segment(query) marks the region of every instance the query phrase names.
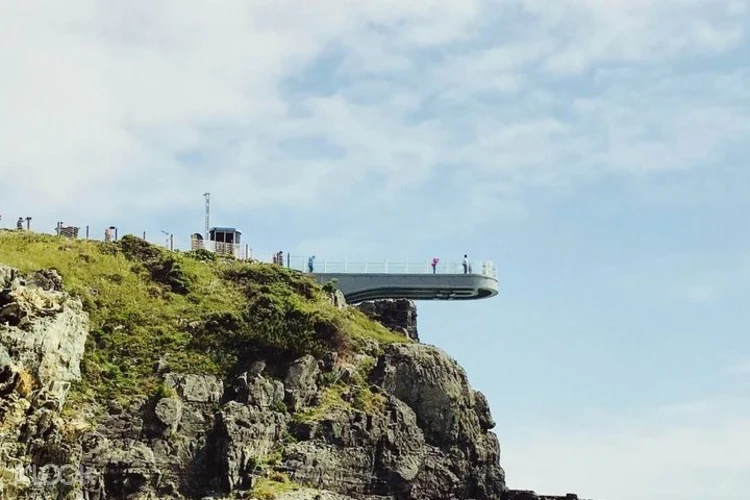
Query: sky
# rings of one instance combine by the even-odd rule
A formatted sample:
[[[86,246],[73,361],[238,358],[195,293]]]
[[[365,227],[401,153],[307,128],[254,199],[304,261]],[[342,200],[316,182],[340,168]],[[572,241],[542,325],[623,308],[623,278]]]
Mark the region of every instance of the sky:
[[[203,192],[211,192],[211,224],[238,227],[257,256],[280,250],[331,259],[409,260],[474,258],[492,260],[498,268],[500,294],[486,301],[419,303],[419,328],[422,341],[440,347],[463,364],[474,387],[488,395],[502,449],[501,461],[510,487],[603,500],[747,500],[750,489],[750,237],[746,221],[750,206],[750,0],[354,0],[88,1],[0,0],[0,209],[5,228],[30,215],[33,230],[52,232],[57,221],[85,227],[99,238],[109,224],[162,244],[162,231],[173,233],[178,248],[203,227]]]

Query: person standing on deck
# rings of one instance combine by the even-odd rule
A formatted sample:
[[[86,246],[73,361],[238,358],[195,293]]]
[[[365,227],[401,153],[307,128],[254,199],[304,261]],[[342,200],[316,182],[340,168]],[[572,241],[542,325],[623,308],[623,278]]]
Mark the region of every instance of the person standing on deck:
[[[468,274],[469,268],[469,263],[468,259],[467,254],[465,254],[463,260],[463,266],[464,274]]]
[[[308,269],[310,273],[312,273],[314,269],[314,266],[315,254],[308,259]]]
[[[433,258],[431,264],[433,274],[436,274],[436,267],[439,261],[439,259],[437,258]]]

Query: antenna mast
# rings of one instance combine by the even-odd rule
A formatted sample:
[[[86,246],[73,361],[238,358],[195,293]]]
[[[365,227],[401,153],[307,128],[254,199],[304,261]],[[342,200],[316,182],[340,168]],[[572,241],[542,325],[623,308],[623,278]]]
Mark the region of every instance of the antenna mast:
[[[203,195],[205,199],[205,224],[204,237],[204,241],[208,241],[209,236],[210,214],[210,193],[206,191]]]

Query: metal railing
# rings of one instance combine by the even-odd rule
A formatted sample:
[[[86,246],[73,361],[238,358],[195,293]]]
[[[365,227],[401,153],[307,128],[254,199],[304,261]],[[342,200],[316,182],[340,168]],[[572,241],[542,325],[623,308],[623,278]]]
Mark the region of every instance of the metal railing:
[[[202,241],[202,248],[206,250],[210,251],[219,255],[231,256],[241,260],[246,260],[252,257],[252,252],[247,244],[238,244],[210,241],[208,241]]]
[[[346,260],[331,260],[316,258],[313,267],[313,273],[372,274],[439,274],[443,275],[472,274],[476,274],[493,277],[497,277],[497,271],[495,265],[490,261],[470,261],[465,273],[462,259],[456,260],[439,261],[434,268],[431,264],[431,260],[419,261],[381,260],[374,261]],[[284,259],[284,265],[299,271],[309,272],[308,257],[296,256],[292,255]]]
[[[432,258],[421,261],[385,260],[332,260],[316,258],[314,262],[313,273],[354,274],[430,274],[451,275],[470,274],[497,277],[497,271],[493,261],[469,261],[467,271],[463,266],[463,259],[440,261],[433,268],[431,264]],[[254,251],[248,244],[237,244],[200,240],[200,244],[194,246],[191,241],[191,249],[201,248],[222,255],[231,256],[238,259],[269,263],[274,262],[275,252]],[[308,257],[291,255],[283,253],[283,266],[304,272],[309,272]],[[108,234],[101,240],[94,235],[90,235],[89,226],[85,226],[85,235],[80,235],[84,239],[90,239],[99,241],[118,241],[118,229],[110,226]],[[65,227],[59,222],[56,231],[57,236],[79,239],[79,227]],[[171,235],[164,241],[150,243],[174,251]],[[145,240],[146,236],[145,231],[137,236]]]

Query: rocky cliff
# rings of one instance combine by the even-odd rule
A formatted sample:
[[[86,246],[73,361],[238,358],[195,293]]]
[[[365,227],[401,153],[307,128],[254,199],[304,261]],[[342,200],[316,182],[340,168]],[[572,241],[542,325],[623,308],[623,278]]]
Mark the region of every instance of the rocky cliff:
[[[174,258],[129,239],[119,246],[57,246],[57,242],[0,241],[0,262],[20,263],[16,249],[22,249],[27,267],[34,268],[33,251],[44,249],[43,262],[55,261],[48,253],[61,252],[59,269],[18,270],[0,265],[0,498],[78,499],[241,498],[304,500],[471,499],[535,499],[533,493],[507,491],[500,462],[500,450],[486,398],[472,389],[462,368],[443,351],[390,333],[350,308],[335,308],[313,284],[270,266],[217,262],[202,254]],[[128,308],[142,299],[136,293],[140,286],[155,313],[141,317]]]
[[[401,333],[409,339],[419,342],[419,338],[417,326],[417,310],[416,305],[413,301],[406,299],[397,299],[393,300],[384,300],[363,302],[356,307],[369,317],[380,323],[393,331]]]

